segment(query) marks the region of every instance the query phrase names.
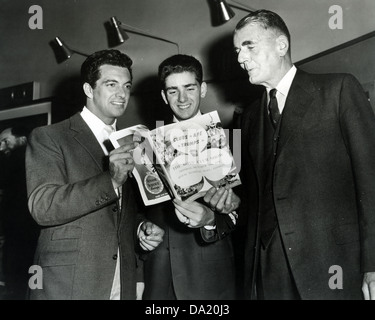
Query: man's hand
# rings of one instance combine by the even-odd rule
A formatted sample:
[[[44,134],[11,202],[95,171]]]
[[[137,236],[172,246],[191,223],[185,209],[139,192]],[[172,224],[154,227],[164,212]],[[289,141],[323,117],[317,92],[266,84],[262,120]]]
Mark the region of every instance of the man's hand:
[[[164,230],[159,227],[155,224],[149,221],[146,221],[141,224],[141,226],[139,230],[138,236],[140,243],[141,248],[146,251],[151,251],[155,249],[163,240],[164,232]]]
[[[122,146],[118,148],[111,151],[109,155],[109,170],[114,188],[116,189],[123,185],[126,182],[129,172],[130,174],[134,167],[134,162],[131,151],[135,148],[134,143],[127,143]]]
[[[191,201],[187,200],[185,201],[174,199],[173,202],[175,207],[175,211],[176,215],[180,222],[191,228],[199,228],[204,226],[213,225],[215,224],[215,220],[214,213],[211,209],[204,205],[195,201]]]
[[[365,300],[375,300],[375,272],[368,272],[364,274],[363,282],[362,286],[362,290],[364,297]]]
[[[212,210],[220,213],[227,214],[237,210],[241,202],[239,197],[235,194],[231,188],[227,190],[224,186],[218,189],[211,187],[207,192],[203,199]]]

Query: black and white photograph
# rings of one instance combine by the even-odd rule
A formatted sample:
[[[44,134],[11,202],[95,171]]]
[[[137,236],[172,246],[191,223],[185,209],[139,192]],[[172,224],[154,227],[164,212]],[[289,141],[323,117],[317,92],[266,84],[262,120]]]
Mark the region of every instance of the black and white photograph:
[[[140,319],[168,318],[191,319],[200,317],[237,318],[259,301],[346,300],[375,300],[375,0],[0,0],[0,301],[51,300],[127,300],[127,304]],[[210,183],[196,197],[178,196],[172,191],[165,200],[147,203],[136,178],[139,164],[134,151],[143,148],[135,138],[114,146],[112,137],[128,127],[143,126],[151,132],[174,126],[184,128],[179,140],[195,142],[194,157],[202,159],[206,150],[191,125],[210,114],[216,114],[220,126],[209,130],[225,131],[225,145],[230,151],[231,165],[215,162],[228,160],[229,156],[204,164],[206,177],[217,176],[219,168],[235,166],[239,183]],[[166,189],[180,188],[197,179],[195,171],[184,171],[175,162],[175,168],[179,184]],[[153,181],[166,181],[165,173],[153,170]],[[168,135],[162,135],[155,144],[169,146]],[[152,156],[150,166],[158,168],[162,165]]]

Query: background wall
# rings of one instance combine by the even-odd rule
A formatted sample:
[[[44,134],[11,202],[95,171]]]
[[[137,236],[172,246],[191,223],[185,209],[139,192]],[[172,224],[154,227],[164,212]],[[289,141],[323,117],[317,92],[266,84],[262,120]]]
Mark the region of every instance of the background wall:
[[[111,16],[116,16],[119,20],[148,32],[179,43],[181,53],[191,54],[200,59],[204,66],[205,78],[209,84],[209,92],[203,103],[203,111],[209,111],[217,109],[225,125],[229,124],[236,106],[242,106],[249,103],[259,92],[258,88],[250,86],[246,77],[238,67],[232,48],[232,33],[236,24],[247,12],[233,8],[237,15],[224,25],[216,26],[211,12],[212,0],[15,0],[0,0],[0,88],[7,87],[31,81],[41,82],[41,98],[56,96],[67,114],[82,106],[75,101],[82,95],[79,80],[79,68],[85,57],[76,54],[70,60],[58,64],[51,46],[51,41],[58,35],[72,48],[83,52],[89,53],[109,47],[106,26]],[[266,8],[277,12],[283,17],[290,29],[292,36],[293,61],[298,61],[375,30],[375,0],[241,0],[242,5],[257,9]],[[162,117],[165,109],[161,102],[158,85],[155,77],[159,63],[170,55],[177,53],[176,46],[152,39],[129,33],[130,39],[116,48],[130,55],[134,61],[134,86],[133,95],[126,114],[120,121],[121,125],[126,126],[142,122],[152,126],[155,118]],[[343,9],[343,30],[330,30],[328,23],[330,16],[328,10],[331,5],[340,5]],[[31,5],[40,5],[43,10],[43,30],[31,30],[28,25],[31,16],[28,12]],[[342,67],[353,64],[349,58],[342,61]],[[374,79],[371,72],[366,78]],[[367,55],[373,56],[373,48]]]
[[[375,113],[375,65],[374,61],[375,43],[375,31],[362,37],[358,38],[354,41],[350,41],[339,46],[317,55],[300,62],[298,66],[305,71],[313,73],[335,73],[337,72],[354,74],[362,85],[372,105],[374,111]]]

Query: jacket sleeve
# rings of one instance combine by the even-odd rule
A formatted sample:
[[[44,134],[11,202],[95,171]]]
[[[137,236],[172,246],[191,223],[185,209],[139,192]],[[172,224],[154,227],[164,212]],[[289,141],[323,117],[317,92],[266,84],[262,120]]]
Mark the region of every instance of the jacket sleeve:
[[[209,230],[203,227],[200,228],[201,235],[203,240],[208,243],[217,241],[223,239],[235,229],[235,225],[229,215],[225,214],[215,213],[215,218],[216,228],[212,230]]]
[[[352,75],[346,75],[343,79],[341,88],[339,109],[341,131],[351,161],[357,196],[357,207],[359,211],[358,220],[359,218],[361,249],[361,266],[362,272],[375,272],[375,171],[374,158],[375,160],[375,115],[359,82]]]

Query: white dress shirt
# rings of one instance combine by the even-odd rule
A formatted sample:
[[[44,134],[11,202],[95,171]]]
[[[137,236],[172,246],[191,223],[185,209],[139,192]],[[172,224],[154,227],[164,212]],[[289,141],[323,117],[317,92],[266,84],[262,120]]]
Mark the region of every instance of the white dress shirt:
[[[103,142],[108,139],[108,135],[107,137],[105,131],[106,124],[88,109],[84,107],[81,113],[81,115],[83,119],[87,124],[95,136],[101,147],[102,148],[105,155],[108,155],[108,151]],[[111,123],[112,131],[116,131],[116,124],[117,120],[116,119],[112,125]]]
[[[105,128],[107,125],[100,119],[88,109],[84,107],[81,113],[83,119],[89,127],[95,136],[103,151],[105,155],[108,155],[108,151],[104,144],[104,141],[108,140],[108,134]],[[111,291],[110,300],[120,300],[120,259],[119,248],[117,254],[116,267]],[[112,131],[116,131],[116,119],[112,125],[111,123]],[[118,189],[114,189],[119,197],[121,195]],[[121,198],[119,202],[121,204]]]
[[[294,64],[284,76],[278,84],[275,89],[277,90],[276,96],[280,113],[281,115],[282,113],[286,102],[287,96],[294,78],[297,70]],[[272,88],[267,88],[267,105],[269,102],[269,93]]]

